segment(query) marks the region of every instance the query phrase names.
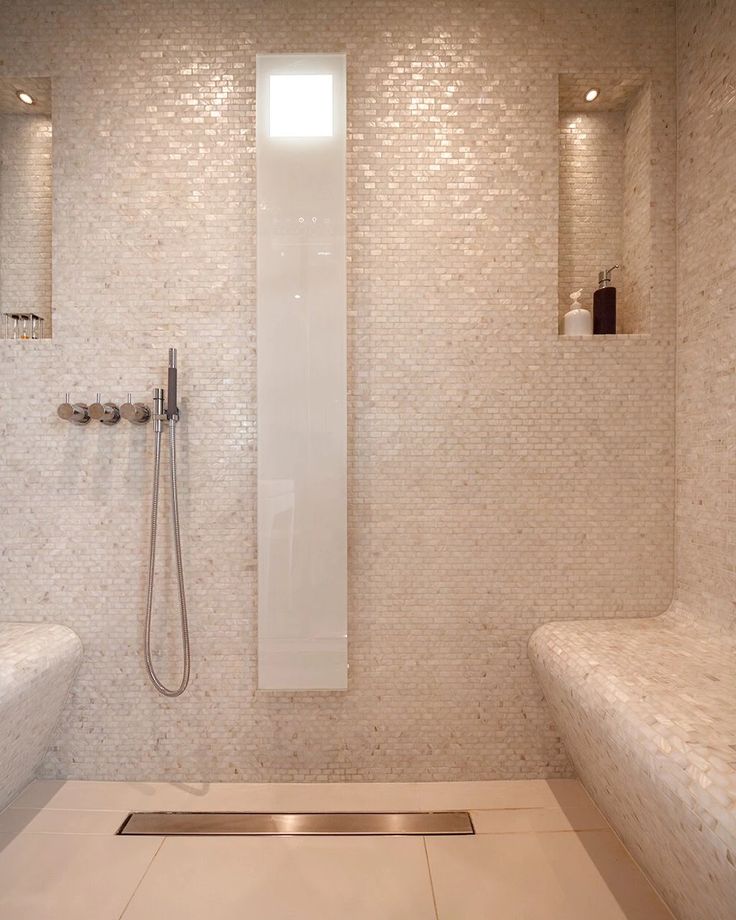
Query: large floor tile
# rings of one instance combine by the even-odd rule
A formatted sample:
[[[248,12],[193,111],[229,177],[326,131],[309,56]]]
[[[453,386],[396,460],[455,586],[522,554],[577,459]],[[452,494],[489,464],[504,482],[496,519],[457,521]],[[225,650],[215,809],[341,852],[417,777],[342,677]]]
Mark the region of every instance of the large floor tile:
[[[580,832],[486,835],[462,838],[427,838],[427,847],[439,920],[603,920],[672,920],[671,915],[611,831]]]
[[[175,917],[179,920],[243,920],[250,917],[259,920],[347,920],[436,920],[423,840],[419,838],[322,838],[169,838],[164,843],[124,915],[124,920],[157,920]]]
[[[419,806],[425,809],[477,809],[555,807],[558,803],[558,792],[546,780],[500,780],[485,782],[462,782],[427,784],[419,784]],[[569,800],[587,795],[578,780],[560,780]]]
[[[472,810],[471,815],[476,834],[527,833],[540,833],[579,830],[608,829],[608,824],[603,816],[590,800],[586,803],[573,805],[565,807],[497,809],[493,810]]]
[[[37,833],[110,835],[115,833],[128,815],[127,811],[68,810],[48,808],[38,809],[9,807],[0,816],[0,834]]]
[[[438,783],[257,784],[235,783],[181,783],[37,781],[29,786],[13,804],[17,807],[83,810],[246,810],[261,811],[380,810],[427,810],[556,807],[561,796],[571,802],[588,797],[576,780],[560,780],[556,784],[541,780],[505,781]]]
[[[0,835],[0,920],[118,920],[161,843],[161,838],[131,838],[34,834]]]

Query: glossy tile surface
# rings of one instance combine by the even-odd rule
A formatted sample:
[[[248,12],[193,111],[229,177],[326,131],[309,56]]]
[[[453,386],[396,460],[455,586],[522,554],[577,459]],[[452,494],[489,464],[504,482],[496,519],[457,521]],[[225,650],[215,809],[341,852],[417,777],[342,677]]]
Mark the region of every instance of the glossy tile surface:
[[[647,616],[666,607],[672,594],[674,279],[674,4],[669,0],[484,0],[347,3],[343,0],[106,2],[4,0],[0,5],[0,60],[7,76],[54,74],[54,338],[37,348],[0,342],[4,389],[0,412],[5,471],[0,490],[7,553],[0,555],[4,618],[55,619],[76,629],[88,653],[43,772],[48,778],[249,781],[397,781],[569,776],[571,768],[526,659],[526,639],[539,622],[576,616]],[[348,65],[347,221],[348,493],[350,692],[342,697],[257,694],[257,577],[257,365],[262,356],[256,312],[256,53],[346,52]],[[558,337],[558,72],[591,68],[649,73],[656,88],[652,116],[654,265],[650,335],[577,342]],[[89,401],[97,389],[119,401],[131,388],[140,400],[162,383],[168,346],[179,347],[181,506],[194,678],[184,699],[163,705],[141,665],[140,626],[152,456],[151,430],[65,425],[53,412],[66,389]],[[164,677],[175,681],[180,667],[175,608],[176,573],[161,549],[154,648]],[[696,278],[716,337],[729,313],[712,271]],[[586,281],[587,303],[598,274]]]
[[[128,811],[79,809],[28,808],[10,807],[0,814],[0,833],[12,834],[27,833],[90,835],[108,836],[116,833],[129,813]]]
[[[249,838],[168,838],[124,915],[125,920],[147,920],[175,916],[181,920],[241,920],[245,917],[272,920],[297,917],[301,920],[375,920],[434,920],[435,913],[424,845],[422,838],[343,839]]]
[[[79,639],[72,630],[59,624],[0,623],[0,809],[4,808],[35,776],[55,733],[65,700],[82,660],[82,647]],[[0,143],[0,162],[3,157]]]
[[[78,781],[36,781],[24,791],[14,803],[14,807],[96,810],[214,810],[223,809],[285,811],[309,810],[392,810],[540,808],[591,802],[576,780],[529,780],[449,783],[238,784],[234,783],[134,783]]]
[[[736,899],[736,762],[734,756],[736,680],[733,664],[736,653],[735,638],[689,618],[683,609],[660,616],[636,621],[615,619],[545,624],[533,635],[529,645],[530,657],[563,739],[580,774],[626,846],[683,920],[734,920]]]
[[[515,808],[471,811],[471,816],[476,834],[535,833],[557,832],[575,830],[608,829],[608,824],[596,807],[591,802],[590,806],[579,805],[564,809],[558,807],[542,808]]]
[[[4,920],[118,920],[162,842],[160,838],[131,839],[76,835],[0,834],[0,917]]]
[[[570,920],[671,920],[670,914],[612,833],[598,830],[572,833],[485,835],[450,842],[444,839],[426,839],[427,848],[439,920]]]
[[[162,918],[221,920],[286,920],[344,920],[478,920],[662,920],[670,915],[611,832],[581,785],[575,780],[420,784],[187,784],[36,781],[0,817],[0,920],[158,920]],[[469,809],[477,832],[475,837],[218,837],[122,838],[113,836],[128,811],[165,810],[383,811]]]

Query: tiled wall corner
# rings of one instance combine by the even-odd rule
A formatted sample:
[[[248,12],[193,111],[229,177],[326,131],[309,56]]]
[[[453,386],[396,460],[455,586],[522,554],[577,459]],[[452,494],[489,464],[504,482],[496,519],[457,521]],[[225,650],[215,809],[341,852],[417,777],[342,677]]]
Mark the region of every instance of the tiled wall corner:
[[[652,124],[651,89],[645,84],[625,111],[623,177],[622,254],[623,264],[622,269],[626,282],[625,295],[621,317],[621,331],[625,333],[650,333],[651,288],[653,276],[651,235],[653,230],[652,199],[652,179],[651,128]]]
[[[724,0],[705,3],[683,0],[678,5],[678,279],[677,472],[677,506],[676,543],[678,605],[690,615],[732,630],[736,624],[736,579],[734,533],[736,518],[736,487],[733,440],[736,336],[734,226],[736,190],[736,8]]]

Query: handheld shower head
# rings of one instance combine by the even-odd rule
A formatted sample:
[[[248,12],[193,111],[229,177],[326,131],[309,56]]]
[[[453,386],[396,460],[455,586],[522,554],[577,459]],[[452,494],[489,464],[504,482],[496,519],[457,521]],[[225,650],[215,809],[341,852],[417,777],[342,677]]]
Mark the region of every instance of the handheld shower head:
[[[154,478],[152,499],[151,528],[144,640],[144,654],[147,672],[155,688],[161,695],[172,698],[180,696],[188,686],[191,664],[189,631],[182,556],[178,499],[176,449],[176,423],[178,419],[176,349],[170,348],[169,353],[167,407],[164,413],[164,389],[155,387],[153,408],[154,430]],[[183,673],[178,689],[168,688],[158,677],[154,666],[151,648],[152,611],[154,588],[161,457],[161,447],[164,419],[168,419],[169,463],[172,514],[178,583],[183,661]]]
[[[177,350],[174,348],[169,348],[169,355],[167,398],[166,414],[169,420],[178,420],[179,414],[177,403]]]

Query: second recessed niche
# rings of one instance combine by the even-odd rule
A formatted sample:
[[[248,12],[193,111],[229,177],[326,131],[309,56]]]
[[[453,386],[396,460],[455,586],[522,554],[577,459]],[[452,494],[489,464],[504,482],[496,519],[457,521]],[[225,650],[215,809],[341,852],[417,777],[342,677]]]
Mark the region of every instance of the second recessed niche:
[[[622,267],[612,274],[617,291],[617,333],[622,334],[648,333],[652,279],[651,250],[652,195],[651,190],[651,93],[648,81],[641,74],[586,73],[559,74],[559,237],[558,296],[560,329],[571,291],[583,288],[582,304],[590,309],[599,271],[617,264]],[[586,102],[586,93],[594,87],[599,92],[594,102]]]
[[[51,82],[49,78],[1,76],[0,81],[0,338],[28,340],[51,337],[52,207],[52,153]]]

